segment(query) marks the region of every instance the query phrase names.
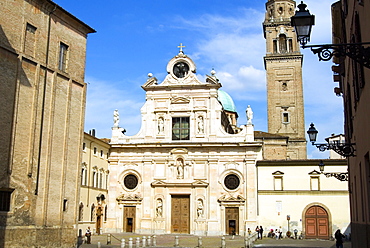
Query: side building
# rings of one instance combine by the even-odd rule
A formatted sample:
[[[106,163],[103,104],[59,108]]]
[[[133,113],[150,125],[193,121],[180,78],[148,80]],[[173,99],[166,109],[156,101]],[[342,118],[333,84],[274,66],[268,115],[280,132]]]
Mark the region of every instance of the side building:
[[[109,173],[109,165],[108,161],[110,145],[108,139],[100,139],[95,136],[95,131],[94,129],[84,134],[84,139],[82,147],[82,154],[81,183],[79,207],[78,220],[78,226],[80,234],[84,234],[86,229],[90,227],[93,234],[101,234],[105,232],[105,226],[107,219],[107,208],[106,201],[108,193]]]
[[[87,35],[95,31],[52,1],[48,0],[15,0],[1,2],[0,21],[0,79],[1,83],[0,96],[0,149],[2,153],[0,161],[0,247],[73,247],[76,242],[81,157],[80,147],[82,146],[86,95],[86,86],[84,79]]]
[[[350,195],[351,220],[352,234],[352,247],[356,248],[365,247],[370,247],[370,142],[370,117],[369,113],[370,97],[369,45],[365,45],[367,51],[359,50],[360,53],[356,60],[349,57],[334,57],[333,62],[337,65],[333,66],[334,76],[334,81],[340,83],[336,89],[337,94],[343,96],[344,112],[345,140],[349,143],[353,144],[356,150],[354,156],[348,158],[349,183]],[[342,0],[332,4],[332,25],[333,43],[341,44],[346,43],[358,43],[370,41],[370,29],[368,24],[370,21],[370,5],[369,1],[357,0]]]

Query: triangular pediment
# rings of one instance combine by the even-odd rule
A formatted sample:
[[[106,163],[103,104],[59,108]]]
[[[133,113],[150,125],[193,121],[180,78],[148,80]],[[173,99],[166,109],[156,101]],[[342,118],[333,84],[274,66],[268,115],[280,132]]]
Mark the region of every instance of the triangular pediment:
[[[245,202],[246,199],[240,195],[235,196],[237,197],[233,196],[230,196],[228,197],[224,195],[222,196],[217,200],[220,202]]]
[[[310,175],[318,175],[322,174],[318,171],[314,170],[308,173]]]
[[[119,202],[127,201],[132,202],[141,202],[143,198],[139,195],[137,194],[131,195],[133,194],[121,194],[120,196],[115,199]]]
[[[276,171],[271,174],[273,175],[284,175],[284,172],[278,171]]]
[[[161,180],[156,180],[150,184],[153,186],[163,186],[167,184],[167,183]]]
[[[201,186],[206,187],[210,184],[202,180],[197,180],[191,184],[195,187],[203,187]]]

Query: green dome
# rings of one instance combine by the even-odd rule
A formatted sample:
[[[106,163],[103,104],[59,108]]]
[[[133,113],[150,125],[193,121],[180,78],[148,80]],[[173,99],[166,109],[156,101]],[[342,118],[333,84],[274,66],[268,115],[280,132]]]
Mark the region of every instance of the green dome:
[[[226,110],[232,112],[237,112],[236,109],[235,105],[230,95],[224,91],[222,90],[218,90],[218,99],[222,105],[225,111]]]

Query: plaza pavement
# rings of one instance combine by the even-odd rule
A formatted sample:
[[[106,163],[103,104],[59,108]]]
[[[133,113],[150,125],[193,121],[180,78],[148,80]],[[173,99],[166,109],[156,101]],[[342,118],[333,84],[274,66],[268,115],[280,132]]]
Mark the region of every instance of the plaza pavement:
[[[320,247],[325,248],[335,248],[335,241],[327,240],[303,240],[285,239],[277,240],[269,238],[264,238],[264,239],[256,241],[253,246],[254,248],[261,247],[268,248],[276,247],[283,248],[281,247],[300,248],[316,248]],[[136,248],[136,238],[140,237],[140,247],[142,247],[142,236],[146,236],[145,235],[130,233],[119,233],[111,235],[111,244],[107,244],[107,234],[92,236],[91,244],[83,244],[78,247],[83,248],[98,248],[98,242],[100,242],[101,248],[121,248],[121,239],[125,239],[126,243],[125,248],[129,248],[128,243],[129,238],[133,238],[133,248]],[[175,241],[175,236],[179,236],[179,248],[189,247],[193,248],[198,246],[198,236],[190,235],[181,235],[167,234],[165,235],[156,235],[156,243],[158,248],[170,247],[174,247]],[[221,236],[203,236],[202,238],[203,248],[221,248]],[[235,236],[234,239],[230,236],[225,236],[226,247],[244,248],[244,236]],[[344,248],[351,248],[351,242],[344,242]]]

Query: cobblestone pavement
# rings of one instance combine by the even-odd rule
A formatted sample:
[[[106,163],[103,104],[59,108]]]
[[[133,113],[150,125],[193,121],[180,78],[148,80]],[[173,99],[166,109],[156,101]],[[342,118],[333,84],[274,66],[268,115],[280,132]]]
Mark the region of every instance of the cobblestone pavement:
[[[335,248],[335,241],[325,240],[299,240],[287,239],[277,240],[268,238],[264,238],[255,242],[253,247],[257,248],[258,247],[277,247],[306,248],[315,248],[319,247],[326,248]],[[133,240],[132,247],[136,248],[136,238],[139,237],[140,241],[139,247],[142,247],[142,236],[146,236],[145,235],[130,233],[119,233],[117,234],[112,234],[111,239],[111,244],[107,244],[107,234],[92,236],[92,240],[91,244],[83,244],[78,247],[83,248],[97,248],[100,241],[100,248],[121,248],[121,239],[125,239],[125,248],[129,248],[129,237]],[[177,235],[179,238],[179,247],[183,248],[186,247],[193,248],[198,246],[198,236],[190,235]],[[174,247],[176,235],[172,234],[166,235],[156,235],[156,247]],[[203,248],[221,248],[221,236],[204,236],[202,239]],[[230,236],[224,236],[225,238],[226,247],[240,248],[245,247],[244,242],[244,236],[235,236],[234,239]],[[351,248],[351,242],[344,242],[344,248]]]

